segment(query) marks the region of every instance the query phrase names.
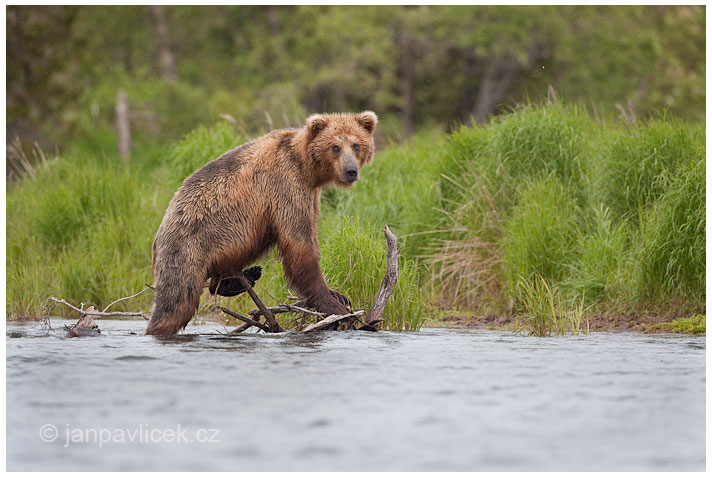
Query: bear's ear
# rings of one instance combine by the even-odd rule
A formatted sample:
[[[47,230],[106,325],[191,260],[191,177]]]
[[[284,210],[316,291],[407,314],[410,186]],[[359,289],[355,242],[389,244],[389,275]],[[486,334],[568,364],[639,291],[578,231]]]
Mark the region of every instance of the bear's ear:
[[[374,112],[370,111],[365,111],[355,116],[356,121],[369,133],[373,133],[378,122],[378,117]]]
[[[326,127],[327,121],[325,117],[319,114],[313,114],[307,118],[306,122],[306,126],[308,134],[308,140],[311,141]]]

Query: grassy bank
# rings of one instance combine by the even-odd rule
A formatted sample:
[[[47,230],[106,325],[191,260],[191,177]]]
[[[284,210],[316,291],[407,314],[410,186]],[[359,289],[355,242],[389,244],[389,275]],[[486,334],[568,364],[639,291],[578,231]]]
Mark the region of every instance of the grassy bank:
[[[351,191],[335,190],[324,192],[320,234],[323,268],[332,287],[340,286],[357,306],[366,308],[382,277],[386,251],[381,228],[387,223],[400,239],[402,276],[395,294],[385,313],[387,328],[418,328],[426,317],[446,313],[520,315],[523,329],[541,334],[585,329],[580,320],[585,313],[654,315],[672,318],[691,316],[705,312],[705,128],[664,117],[632,125],[598,123],[580,109],[559,105],[522,107],[483,126],[461,128],[447,136],[434,132],[422,133],[408,142],[383,148]],[[107,152],[115,150],[108,136],[90,147],[82,147],[38,169],[35,178],[8,187],[7,304],[10,316],[39,315],[46,295],[103,305],[150,282],[150,245],[169,199],[184,177],[208,160],[246,140],[225,122],[209,128],[199,128],[174,146],[137,148],[130,164],[123,164]],[[274,254],[264,260],[265,273],[257,290],[271,301],[287,297],[281,269]],[[151,297],[144,296],[118,307],[148,309]],[[249,306],[243,297],[226,301],[240,311]],[[545,317],[553,302],[562,312],[553,314],[553,323]]]

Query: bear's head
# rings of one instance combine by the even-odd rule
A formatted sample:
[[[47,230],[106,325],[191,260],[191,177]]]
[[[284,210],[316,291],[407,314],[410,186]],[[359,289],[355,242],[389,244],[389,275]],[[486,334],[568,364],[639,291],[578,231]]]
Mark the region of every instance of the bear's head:
[[[359,169],[365,164],[371,163],[374,153],[374,141],[373,136],[378,120],[376,114],[370,111],[365,111],[358,114],[318,114],[310,116],[306,122],[307,150],[307,157],[313,162],[318,181],[322,186],[331,183],[348,187],[359,179]]]

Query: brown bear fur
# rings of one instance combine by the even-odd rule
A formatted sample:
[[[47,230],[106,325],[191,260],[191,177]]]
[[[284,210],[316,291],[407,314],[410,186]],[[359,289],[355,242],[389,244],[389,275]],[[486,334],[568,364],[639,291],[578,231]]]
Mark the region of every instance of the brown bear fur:
[[[358,114],[327,114],[310,116],[303,128],[274,131],[224,154],[200,168],[185,180],[170,202],[153,244],[153,276],[156,293],[151,317],[145,334],[171,335],[184,328],[194,315],[207,279],[234,277],[235,272],[254,262],[274,245],[278,246],[287,283],[315,309],[328,314],[349,313],[342,296],[329,289],[320,269],[317,227],[322,187],[334,184],[349,187],[358,177],[358,169],[372,160],[374,153],[373,133],[377,122],[376,114],[368,111]]]

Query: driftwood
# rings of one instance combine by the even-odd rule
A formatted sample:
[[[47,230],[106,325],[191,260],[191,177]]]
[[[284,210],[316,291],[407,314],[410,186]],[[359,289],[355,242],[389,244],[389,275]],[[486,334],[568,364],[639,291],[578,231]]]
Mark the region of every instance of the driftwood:
[[[390,230],[388,226],[384,226],[384,233],[386,237],[387,245],[387,267],[385,275],[373,304],[365,320],[366,325],[371,325],[383,321],[382,315],[392,292],[397,282],[399,273],[398,266],[398,257],[397,238]]]
[[[98,326],[94,321],[101,316],[96,314],[99,312],[91,305],[80,318],[78,322],[72,326],[68,328],[67,337],[96,336],[100,335],[101,332]]]
[[[364,314],[364,311],[360,310],[350,314],[340,315],[331,315],[315,324],[312,324],[303,329],[302,332],[312,332],[325,329],[335,323],[351,319],[356,319]]]
[[[387,263],[386,272],[372,306],[365,318],[361,319],[365,312],[360,310],[341,315],[329,315],[308,309],[304,300],[298,300],[297,302],[270,307],[265,306],[247,279],[240,272],[235,276],[240,282],[258,308],[248,312],[249,316],[242,315],[218,304],[216,299],[214,309],[244,322],[244,324],[232,330],[229,334],[241,333],[253,326],[267,333],[284,332],[274,316],[283,313],[299,313],[304,317],[311,316],[316,318],[317,322],[294,331],[306,333],[333,327],[337,324],[343,324],[352,328],[357,321],[362,324],[361,330],[375,331],[377,326],[383,321],[382,314],[398,281],[398,250],[396,237],[386,225],[384,231],[387,243]],[[135,294],[115,300],[100,312],[91,306],[85,309],[83,304],[79,308],[62,299],[48,297],[45,307],[47,317],[55,304],[62,304],[80,313],[81,317],[75,325],[69,328],[68,336],[98,335],[100,332],[94,321],[98,318],[119,316],[128,317],[141,317],[147,320],[151,319],[143,312],[108,312],[107,310],[116,303],[133,298],[154,287],[147,284],[143,290]],[[265,322],[260,321],[263,317]]]

